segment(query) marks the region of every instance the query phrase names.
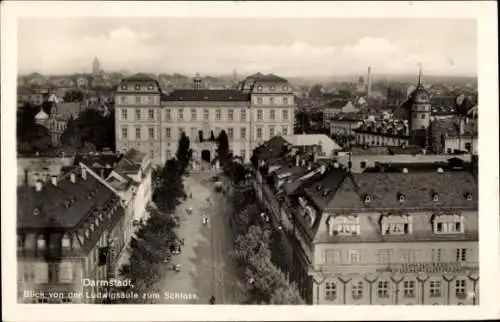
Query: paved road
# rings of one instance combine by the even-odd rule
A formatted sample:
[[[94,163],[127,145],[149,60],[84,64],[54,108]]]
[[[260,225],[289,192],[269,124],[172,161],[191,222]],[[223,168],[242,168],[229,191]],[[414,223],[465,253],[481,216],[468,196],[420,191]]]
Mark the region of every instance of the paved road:
[[[181,217],[181,225],[178,230],[178,236],[185,239],[181,254],[173,256],[172,263],[181,264],[181,272],[169,271],[160,285],[164,292],[169,292],[170,298],[160,302],[167,304],[182,304],[191,303],[208,304],[210,297],[214,294],[217,304],[239,304],[241,298],[239,282],[234,268],[229,257],[232,246],[231,232],[228,221],[228,206],[225,197],[221,194],[214,191],[210,173],[192,173],[185,181],[186,190],[194,195],[178,208],[178,213]],[[204,213],[209,219],[209,225],[203,225],[201,217]],[[186,209],[191,207],[193,211],[192,215],[187,215]]]

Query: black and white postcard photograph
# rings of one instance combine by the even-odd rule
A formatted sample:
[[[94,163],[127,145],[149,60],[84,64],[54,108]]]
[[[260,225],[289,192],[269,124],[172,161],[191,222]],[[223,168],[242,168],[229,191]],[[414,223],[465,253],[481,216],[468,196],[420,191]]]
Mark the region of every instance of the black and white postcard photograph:
[[[300,2],[204,2],[6,1],[2,3],[2,101],[2,290],[6,321],[46,321],[141,320],[156,321],[446,319],[500,318],[498,155],[498,27],[495,1]]]

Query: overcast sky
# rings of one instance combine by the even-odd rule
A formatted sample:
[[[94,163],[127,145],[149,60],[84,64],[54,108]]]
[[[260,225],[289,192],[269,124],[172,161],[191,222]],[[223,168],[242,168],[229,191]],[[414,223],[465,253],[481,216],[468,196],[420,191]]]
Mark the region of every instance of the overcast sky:
[[[105,71],[126,70],[132,72],[172,73],[231,74],[234,68],[240,75],[259,71],[265,73],[271,72],[285,76],[316,76],[365,74],[368,65],[372,66],[373,73],[389,74],[396,73],[416,73],[420,62],[425,74],[475,76],[477,71],[477,35],[475,19],[347,19],[330,18],[324,19],[272,19],[154,18],[73,18],[69,19],[39,18],[19,19],[18,32],[18,67],[20,73],[37,72],[54,74],[90,71],[94,57],[98,57]]]

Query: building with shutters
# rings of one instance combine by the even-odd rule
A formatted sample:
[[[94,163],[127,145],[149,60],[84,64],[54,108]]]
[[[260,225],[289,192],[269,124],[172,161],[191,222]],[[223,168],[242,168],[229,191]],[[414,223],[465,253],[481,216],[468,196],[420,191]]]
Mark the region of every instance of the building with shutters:
[[[287,80],[272,74],[266,75],[258,73],[244,79],[236,89],[217,90],[204,88],[199,76],[193,78],[193,89],[177,89],[165,95],[156,80],[145,74],[138,74],[122,80],[116,93],[115,103],[116,135],[116,146],[119,151],[134,148],[149,155],[155,164],[163,164],[166,160],[175,156],[179,139],[182,132],[189,136],[194,161],[213,161],[216,157],[216,139],[223,129],[228,136],[230,148],[234,156],[238,156],[247,162],[254,147],[276,135],[292,135],[295,115],[294,111],[296,106],[292,89]]]
[[[255,170],[253,186],[258,199],[266,210],[281,249],[276,260],[277,264],[290,280],[297,284],[304,300],[310,304],[355,305],[472,305],[479,303],[478,227],[478,190],[477,181],[470,167],[444,167],[430,163],[416,167],[409,163],[395,165],[389,172],[382,169],[355,173],[334,158],[320,158],[313,149],[299,148],[279,138],[274,138],[256,149],[252,162]]]
[[[121,157],[111,154],[78,155],[74,161],[74,165],[66,168],[45,182],[39,180],[33,185],[26,184],[18,188],[17,243],[18,267],[18,301],[24,303],[101,303],[100,299],[73,296],[77,294],[89,294],[107,291],[105,285],[88,285],[84,283],[85,279],[96,281],[112,280],[120,267],[128,259],[125,246],[131,239],[139,221],[147,218],[152,193],[151,180],[152,166],[148,156],[135,150],[131,150]],[[57,297],[48,297],[48,291],[58,293]],[[47,296],[41,297],[43,291]]]
[[[84,279],[105,280],[113,276],[114,264],[125,244],[123,229],[125,222],[124,210],[119,197],[84,169],[79,168],[58,178],[53,176],[49,183],[38,182],[35,187],[23,186],[18,188],[17,248],[18,264],[18,303],[89,303],[93,301],[84,297],[83,292],[96,292],[104,289],[100,287],[84,286]],[[57,293],[57,297],[50,297],[47,292]],[[82,294],[82,296],[70,296],[75,294]]]

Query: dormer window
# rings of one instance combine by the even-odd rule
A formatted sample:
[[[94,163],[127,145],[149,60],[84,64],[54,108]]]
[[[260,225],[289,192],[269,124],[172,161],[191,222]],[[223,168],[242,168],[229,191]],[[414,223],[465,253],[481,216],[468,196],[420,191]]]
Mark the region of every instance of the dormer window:
[[[258,91],[262,91],[263,88],[262,85],[258,85],[257,88]]]
[[[33,211],[33,215],[36,216],[40,214],[40,212],[38,208],[35,208]]]
[[[46,246],[46,241],[44,236],[43,235],[39,235],[37,238],[37,249],[44,249]]]
[[[149,84],[148,86],[148,90],[153,90],[153,88],[154,88],[152,84]]]
[[[317,185],[316,188],[317,191],[321,191],[323,188],[323,186],[321,185]]]
[[[71,241],[69,236],[65,234],[66,235],[63,235],[61,242],[62,247],[65,248],[70,248],[71,245]]]
[[[343,236],[350,235],[360,235],[360,227],[359,216],[351,216],[347,217],[347,216],[340,215],[333,217],[333,216],[329,218],[327,223],[329,228],[329,235],[339,235]]]
[[[381,220],[381,229],[382,235],[400,235],[411,234],[413,231],[413,221],[411,216],[405,215],[384,215]]]
[[[86,229],[85,232],[85,236],[87,239],[90,238],[90,233],[89,229]]]
[[[367,193],[364,197],[364,201],[366,204],[371,202],[372,201],[372,197],[368,194]]]
[[[91,222],[90,227],[91,232],[93,232],[95,228],[94,223],[92,223]]]
[[[439,215],[434,217],[433,224],[433,230],[435,234],[450,234],[463,233],[465,232],[464,217],[463,215],[453,214],[447,214],[443,215]]]
[[[439,200],[439,195],[437,193],[433,193],[432,198],[434,202],[440,201]]]
[[[141,85],[140,84],[136,84],[135,86],[135,90],[140,90],[141,89]]]
[[[96,228],[97,227],[99,226],[99,218],[96,218],[95,221]]]
[[[467,192],[466,194],[465,192],[465,196],[466,200],[471,201],[472,199],[472,193]]]
[[[330,194],[331,190],[329,189],[324,189],[322,192],[322,196],[325,197],[326,197]]]
[[[122,84],[121,87],[122,90],[127,90],[127,85],[126,84]]]
[[[406,196],[403,194],[399,194],[398,197],[399,202],[402,203],[406,201]]]

